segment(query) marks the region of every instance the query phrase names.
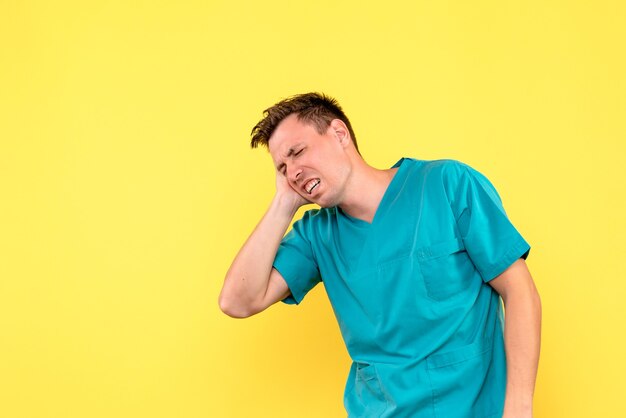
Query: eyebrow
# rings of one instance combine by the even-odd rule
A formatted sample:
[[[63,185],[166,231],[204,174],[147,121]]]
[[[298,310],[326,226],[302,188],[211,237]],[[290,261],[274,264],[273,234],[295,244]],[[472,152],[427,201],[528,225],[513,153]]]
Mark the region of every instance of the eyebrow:
[[[298,144],[293,147],[288,148],[288,152],[285,158],[289,158],[290,157],[294,154],[295,150],[294,148],[296,148],[300,146],[302,144]],[[277,166],[277,170],[280,172],[286,164],[283,162],[282,162]]]

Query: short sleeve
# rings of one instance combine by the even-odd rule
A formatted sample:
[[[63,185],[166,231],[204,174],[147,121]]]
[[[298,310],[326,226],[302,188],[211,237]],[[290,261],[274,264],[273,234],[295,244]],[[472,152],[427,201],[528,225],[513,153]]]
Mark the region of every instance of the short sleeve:
[[[453,210],[457,219],[457,223],[466,251],[485,282],[492,280],[507,269],[511,264],[519,258],[527,258],[531,247],[510,221],[505,211],[500,197],[492,183],[481,173],[469,166],[461,163],[457,171],[459,175],[453,203]]]
[[[307,293],[321,281],[321,277],[319,271],[312,248],[310,238],[310,215],[308,211],[301,219],[295,222],[290,232],[284,237],[279,246],[273,265],[280,273],[286,282],[292,294],[281,301],[287,304],[299,304]]]

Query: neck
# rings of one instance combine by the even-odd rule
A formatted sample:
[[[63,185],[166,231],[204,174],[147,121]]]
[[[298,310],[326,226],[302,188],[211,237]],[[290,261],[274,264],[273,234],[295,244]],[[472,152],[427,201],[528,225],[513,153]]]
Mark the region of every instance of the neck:
[[[355,166],[350,178],[345,197],[339,207],[346,213],[351,216],[365,221],[371,223],[375,215],[381,201],[386,191],[398,168],[380,170],[370,166],[362,160]]]

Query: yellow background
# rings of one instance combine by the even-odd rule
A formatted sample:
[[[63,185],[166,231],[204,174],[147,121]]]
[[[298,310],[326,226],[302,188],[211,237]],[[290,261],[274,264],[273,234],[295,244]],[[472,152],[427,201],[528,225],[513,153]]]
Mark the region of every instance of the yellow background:
[[[375,167],[388,167],[403,155],[424,159],[455,158],[485,173],[501,194],[509,216],[532,247],[528,262],[543,301],[543,340],[535,403],[535,417],[626,417],[624,398],[626,308],[625,225],[626,8],[623,1],[391,1],[373,5],[354,0],[302,2],[52,1],[1,1],[0,6],[0,417],[342,417],[342,395],[350,362],[322,286],[316,287],[299,307],[277,305],[247,321],[228,318],[218,310],[217,297],[229,263],[268,205],[274,189],[272,164],[265,150],[249,150],[249,133],[264,109],[285,96],[317,89],[337,97],[353,123],[363,156]]]

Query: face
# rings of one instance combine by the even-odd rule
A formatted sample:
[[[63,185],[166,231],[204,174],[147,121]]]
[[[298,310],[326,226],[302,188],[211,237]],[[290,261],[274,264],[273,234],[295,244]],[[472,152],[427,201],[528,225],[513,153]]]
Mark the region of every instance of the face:
[[[285,176],[291,188],[307,200],[323,207],[329,207],[339,205],[342,201],[351,171],[351,166],[347,151],[349,147],[350,139],[344,125],[338,120],[334,120],[324,134],[320,136],[315,127],[299,121],[295,114],[286,118],[277,126],[268,143],[270,152],[275,166],[280,175]]]

